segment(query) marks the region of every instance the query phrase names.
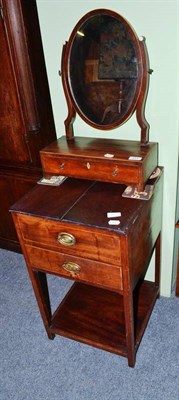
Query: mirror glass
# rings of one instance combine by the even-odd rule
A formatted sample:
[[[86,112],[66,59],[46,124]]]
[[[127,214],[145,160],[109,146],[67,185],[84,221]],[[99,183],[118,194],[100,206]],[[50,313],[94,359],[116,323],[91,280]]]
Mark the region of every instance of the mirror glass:
[[[73,31],[69,42],[68,69],[68,78],[69,86],[74,106],[76,110],[86,122],[103,129],[108,129],[119,125],[129,118],[134,110],[139,93],[140,81],[140,51],[137,36],[127,21],[117,14],[107,10],[102,12],[96,9],[96,12],[91,12],[79,22]]]

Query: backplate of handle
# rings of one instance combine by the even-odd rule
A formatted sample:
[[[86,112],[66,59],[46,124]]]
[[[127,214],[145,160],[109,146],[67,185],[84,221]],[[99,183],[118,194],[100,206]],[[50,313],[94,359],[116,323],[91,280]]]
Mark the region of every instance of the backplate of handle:
[[[80,266],[78,264],[71,262],[67,262],[62,265],[63,269],[65,269],[65,270],[70,272],[77,273],[80,271]]]
[[[61,232],[60,234],[59,232],[57,239],[59,243],[65,246],[72,246],[76,244],[76,240],[75,236],[69,233],[65,232]]]

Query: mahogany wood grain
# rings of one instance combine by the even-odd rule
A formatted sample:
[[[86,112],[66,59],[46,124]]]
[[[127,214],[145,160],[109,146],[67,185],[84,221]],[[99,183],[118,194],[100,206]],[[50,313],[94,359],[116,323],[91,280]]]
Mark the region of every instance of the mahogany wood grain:
[[[137,348],[144,332],[154,304],[159,292],[160,233],[161,227],[162,192],[162,175],[156,182],[153,197],[148,201],[122,198],[124,186],[101,182],[91,182],[70,178],[66,179],[59,187],[53,187],[37,185],[32,191],[14,205],[11,209],[41,314],[48,335],[51,339],[55,333],[64,335],[122,355],[127,356],[129,365],[134,367]],[[53,316],[51,314],[47,286],[42,276],[50,273],[80,282],[70,293]],[[156,274],[155,282],[146,283],[143,278],[148,266],[151,256],[156,247]],[[58,232],[62,229],[68,234],[76,235],[77,245],[66,247],[57,243]],[[107,215],[107,211],[121,211],[120,226],[109,226]],[[73,270],[64,269],[64,264],[74,263],[80,268]],[[91,333],[91,324],[87,330],[87,321],[95,324]],[[73,323],[74,314],[78,325],[78,330]],[[85,311],[86,318],[83,316],[83,306]],[[79,299],[77,295],[79,287]]]
[[[48,336],[50,340],[54,339],[55,335],[49,331],[49,325],[51,322],[51,307],[49,293],[47,283],[47,276],[43,273],[40,271],[34,271],[31,269],[29,269],[29,273],[31,281],[37,301],[39,307],[41,311],[41,313],[46,331]]]
[[[24,215],[19,215],[19,222],[25,243],[39,246],[43,248],[69,254],[73,256],[90,258],[95,261],[100,261],[116,265],[120,265],[121,263],[120,240],[117,234],[110,235],[112,233],[104,231],[81,226],[76,227],[70,223],[62,223],[50,220],[43,220],[45,219]],[[65,233],[73,236],[75,243],[69,246],[62,245],[59,240],[59,235]]]
[[[11,53],[13,57],[16,62],[14,63],[15,73],[18,80],[18,90],[20,94],[20,98],[23,98],[23,102],[21,104],[23,111],[24,121],[28,131],[35,131],[39,130],[40,124],[39,116],[36,101],[34,82],[30,62],[29,53],[28,55],[27,36],[24,27],[23,6],[23,2],[19,0],[13,0],[13,2],[9,0],[2,0],[3,8],[3,13],[8,31],[11,32],[10,40],[11,48]],[[30,6],[29,7],[29,13],[30,11]]]
[[[136,111],[136,115],[137,121],[141,129],[141,142],[144,146],[145,145],[149,142],[149,130],[150,126],[145,116],[145,106],[148,92],[149,84],[149,74],[153,71],[149,69],[149,62],[148,55],[145,42],[145,38],[143,37],[139,42],[142,58],[142,69],[141,86],[139,98],[137,104]]]
[[[50,332],[56,333],[91,345],[123,356],[127,356],[127,339],[125,323],[125,317],[123,301],[123,297],[116,293],[86,285],[78,284],[74,284],[52,317],[52,323],[50,327]],[[145,282],[140,287],[138,295],[138,300],[136,304],[134,300],[135,317],[134,321],[135,331],[135,335],[134,339],[135,345],[135,353],[141,340],[141,328],[152,310],[154,299],[156,299],[157,291],[151,282]]]
[[[0,61],[0,74],[4,83],[0,92],[0,115],[1,119],[0,136],[0,189],[4,198],[2,209],[5,217],[0,240],[4,238],[10,241],[11,227],[7,228],[5,212],[7,206],[17,200],[41,173],[39,151],[45,176],[60,175],[67,177],[59,187],[37,185],[12,207],[11,211],[43,322],[49,339],[53,339],[56,333],[127,357],[129,366],[135,366],[136,352],[148,322],[152,309],[159,294],[160,272],[160,242],[163,176],[154,182],[154,192],[150,200],[145,201],[121,197],[126,185],[136,185],[138,191],[142,191],[151,174],[158,164],[158,143],[148,143],[148,125],[144,115],[144,111],[148,85],[148,63],[143,42],[140,45],[133,31],[132,38],[136,43],[138,63],[138,82],[133,104],[129,107],[126,118],[130,117],[134,109],[137,114],[137,120],[141,128],[141,142],[133,141],[73,137],[73,123],[75,116],[75,107],[69,85],[68,66],[68,57],[72,39],[63,47],[62,68],[62,77],[68,108],[68,116],[65,122],[66,135],[49,145],[55,138],[55,132],[39,27],[36,2],[1,0],[3,18],[0,19],[0,44],[2,48],[2,57]],[[47,277],[47,273],[76,281],[55,312],[52,315]],[[147,282],[144,277],[154,250],[155,250],[155,282]],[[121,211],[118,226],[109,225],[108,211]],[[118,122],[112,124],[111,128],[117,127]],[[109,126],[103,125],[101,129],[106,130]],[[12,243],[18,241],[13,236]],[[23,186],[19,190],[19,182]],[[117,15],[109,11],[112,16]]]
[[[56,137],[46,71],[37,12],[36,1],[29,2],[2,0],[2,12],[3,18],[0,16],[0,27],[1,31],[0,40],[1,50],[0,73],[2,84],[0,91],[0,105],[2,121],[0,129],[1,133],[1,145],[2,153],[0,153],[1,162],[8,160],[8,166],[23,162],[27,165],[40,167],[39,150],[44,146],[50,143]]]
[[[62,73],[62,81],[68,109],[68,114],[66,120],[64,121],[65,127],[66,135],[68,139],[72,139],[74,136],[73,124],[75,120],[76,116],[76,112],[73,106],[73,103],[69,92],[68,85],[67,74]],[[63,47],[61,64],[62,70],[63,71],[67,70],[68,62],[66,48],[67,47],[67,43],[65,43]]]
[[[13,205],[11,209],[22,214],[27,214],[56,220],[62,219],[62,218],[73,204],[75,204],[79,199],[94,183],[89,181],[73,179],[68,179],[64,180],[62,185],[56,186],[40,185],[36,185],[30,193],[28,193]]]
[[[88,283],[97,286],[110,289],[119,292],[123,290],[122,270],[117,264],[117,259],[116,262],[116,266],[102,262],[97,262],[92,259],[87,258],[84,252],[83,258],[82,258],[66,253],[52,251],[35,246],[26,245],[25,247],[27,256],[29,261],[29,264],[33,270],[38,270],[81,282]],[[75,263],[79,268],[79,272],[68,271],[64,267],[64,265],[70,263]]]
[[[42,176],[40,160],[39,154],[39,150],[48,144],[56,138],[55,130],[45,64],[42,45],[37,10],[36,1],[5,0],[1,0],[0,5],[0,46],[1,50],[0,65],[0,78],[1,82],[0,89],[0,185],[1,195],[0,224],[0,245],[6,248],[19,251],[20,247],[11,216],[8,211],[9,207],[36,184],[37,180]]]
[[[0,247],[14,251],[21,252],[21,248],[19,242],[15,228],[11,214],[10,215],[9,210],[13,203],[23,196],[32,189],[41,176],[41,172],[37,173],[37,171],[33,174],[29,174],[27,170],[25,175],[24,171],[20,172],[19,170],[7,170],[2,168],[0,171],[0,197],[1,201],[0,214]]]
[[[0,160],[6,160],[10,163],[15,162],[29,162],[29,155],[28,148],[27,144],[25,140],[23,118],[17,90],[13,67],[11,59],[11,54],[7,34],[5,23],[0,15],[0,45],[1,49],[0,66],[0,76],[1,80],[0,95],[0,122],[1,120],[0,129]]]
[[[139,190],[143,187],[145,183],[158,164],[158,147],[157,143],[150,143],[143,147],[140,142],[134,141],[129,141],[110,139],[101,139],[82,137],[75,137],[71,140],[67,140],[65,136],[62,137],[45,148],[40,152],[42,165],[45,177],[51,174],[60,175],[108,182],[121,183],[128,185],[131,184],[138,186]],[[110,159],[107,155],[112,155]],[[134,160],[129,158],[134,156]]]

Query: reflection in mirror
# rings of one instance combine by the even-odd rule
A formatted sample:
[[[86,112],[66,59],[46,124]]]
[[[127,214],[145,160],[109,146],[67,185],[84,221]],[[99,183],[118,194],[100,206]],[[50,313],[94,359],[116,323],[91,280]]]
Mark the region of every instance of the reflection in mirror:
[[[136,38],[134,33],[126,21],[104,13],[93,15],[85,20],[76,32],[72,42],[69,57],[69,67],[68,65],[69,82],[73,98],[77,107],[80,111],[82,115],[94,124],[101,126],[109,126],[115,124],[119,125],[121,120],[123,121],[127,115],[132,106],[135,99],[138,82],[139,71],[138,70],[138,56],[136,48]]]

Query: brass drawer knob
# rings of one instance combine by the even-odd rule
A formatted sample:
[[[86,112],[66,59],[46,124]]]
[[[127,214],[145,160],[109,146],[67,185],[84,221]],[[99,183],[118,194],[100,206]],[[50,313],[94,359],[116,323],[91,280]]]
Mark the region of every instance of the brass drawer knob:
[[[80,266],[78,264],[71,262],[67,262],[66,264],[65,262],[62,266],[64,270],[65,268],[65,270],[73,273],[77,273],[80,272]]]
[[[115,168],[112,173],[112,176],[117,176],[118,174],[118,167],[115,167]]]
[[[61,232],[60,234],[59,232],[57,239],[59,243],[65,246],[72,246],[76,244],[76,238],[71,234],[65,232]]]
[[[64,163],[61,163],[59,166],[60,169],[64,169],[65,165]]]

